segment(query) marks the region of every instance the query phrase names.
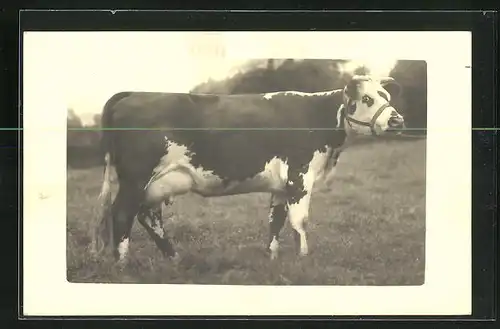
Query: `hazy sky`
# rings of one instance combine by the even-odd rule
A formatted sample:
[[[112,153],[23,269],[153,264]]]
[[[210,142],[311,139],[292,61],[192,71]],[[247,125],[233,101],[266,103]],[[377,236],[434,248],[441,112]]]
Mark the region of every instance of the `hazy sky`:
[[[253,58],[286,58],[290,57],[301,58],[290,54],[301,54],[312,48],[310,43],[327,45],[324,34],[314,34],[324,39],[317,40],[309,34],[305,37],[291,33],[272,36],[268,33],[205,33],[167,32],[30,32],[25,37],[25,52],[36,54],[37,60],[44,60],[52,66],[50,79],[63,79],[64,88],[61,92],[70,107],[85,120],[101,110],[106,100],[116,92],[128,90],[187,92],[198,84],[209,79],[223,79],[233,72],[236,67]],[[393,58],[376,56],[364,61],[379,74],[387,74],[396,62]]]
[[[184,51],[186,39],[164,35],[165,36],[122,34],[113,35],[96,33],[83,33],[79,35],[73,33],[66,35],[53,35],[66,58],[60,63],[67,79],[65,94],[71,107],[78,113],[100,111],[104,103],[113,93],[124,90],[187,92],[197,84],[206,80],[210,77],[217,79],[224,78],[234,66],[243,63],[245,59],[191,56]]]

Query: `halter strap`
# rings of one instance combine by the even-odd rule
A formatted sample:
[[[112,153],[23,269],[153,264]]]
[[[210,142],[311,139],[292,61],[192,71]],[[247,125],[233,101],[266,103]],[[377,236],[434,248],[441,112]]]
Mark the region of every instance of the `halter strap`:
[[[385,109],[390,106],[390,103],[386,103],[380,107],[374,115],[370,122],[365,122],[357,120],[353,118],[346,114],[344,114],[344,116],[346,120],[349,124],[352,129],[352,127],[351,122],[359,125],[366,126],[370,127],[370,129],[373,135],[376,135],[376,132],[374,128],[375,123],[378,118]]]

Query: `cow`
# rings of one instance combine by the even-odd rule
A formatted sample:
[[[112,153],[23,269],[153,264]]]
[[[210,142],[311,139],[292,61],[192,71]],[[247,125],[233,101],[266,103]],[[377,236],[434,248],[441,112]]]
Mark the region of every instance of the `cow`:
[[[349,137],[363,135],[381,136],[389,132],[396,133],[405,127],[403,116],[391,105],[391,99],[401,92],[401,86],[391,77],[359,76],[351,78],[344,88],[329,91],[310,93],[287,91],[269,93],[228,95],[148,92],[121,92],[114,95],[105,103],[102,115],[102,143],[105,161],[104,177],[100,197],[106,210],[96,230],[95,246],[100,245],[99,253],[106,245],[112,249],[116,262],[126,261],[131,230],[135,217],[139,221],[164,255],[175,259],[179,256],[167,235],[162,218],[162,206],[171,204],[174,197],[191,192],[208,198],[251,193],[270,193],[269,212],[269,238],[266,248],[272,260],[278,257],[280,232],[286,219],[291,223],[298,255],[305,256],[309,253],[306,230],[311,196],[315,182],[321,180],[330,181],[338,159]],[[110,194],[110,171],[114,165],[119,187],[113,203]]]

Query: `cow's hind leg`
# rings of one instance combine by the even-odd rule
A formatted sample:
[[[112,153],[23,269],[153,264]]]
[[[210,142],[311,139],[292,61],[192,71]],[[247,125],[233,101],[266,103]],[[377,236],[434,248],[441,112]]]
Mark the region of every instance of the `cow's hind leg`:
[[[133,184],[122,183],[119,188],[117,195],[112,207],[113,228],[114,252],[115,257],[120,263],[124,264],[128,252],[131,229],[133,224],[134,219],[137,213],[139,205],[139,194],[137,188],[135,188]]]
[[[278,257],[279,247],[279,236],[280,232],[283,227],[287,214],[287,209],[286,200],[282,195],[273,194],[271,197],[269,213],[269,242],[268,247],[270,251],[270,255],[271,259],[275,259]]]
[[[162,252],[166,256],[173,257],[177,256],[175,250],[167,235],[167,233],[164,227],[164,224],[162,216],[162,206],[161,204],[153,206],[143,204],[140,208],[138,215],[138,220],[141,224],[146,230],[157,246]],[[164,202],[168,206],[171,204],[170,199]]]

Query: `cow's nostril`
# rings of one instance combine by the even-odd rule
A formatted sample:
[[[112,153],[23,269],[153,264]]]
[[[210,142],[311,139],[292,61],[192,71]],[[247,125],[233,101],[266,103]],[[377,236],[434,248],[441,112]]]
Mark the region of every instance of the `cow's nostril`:
[[[398,117],[391,117],[388,123],[389,127],[394,128],[402,128],[404,123],[404,120],[402,118]]]

